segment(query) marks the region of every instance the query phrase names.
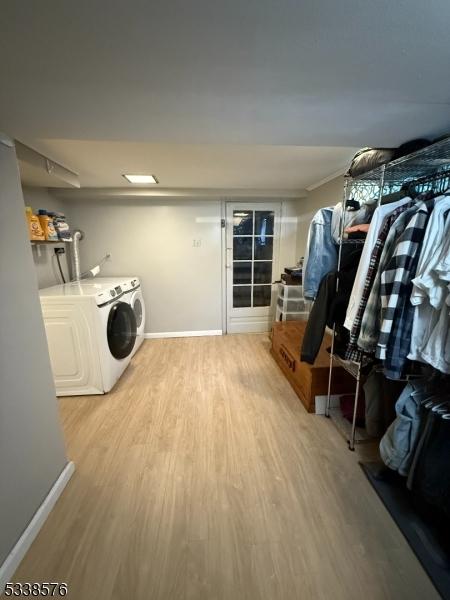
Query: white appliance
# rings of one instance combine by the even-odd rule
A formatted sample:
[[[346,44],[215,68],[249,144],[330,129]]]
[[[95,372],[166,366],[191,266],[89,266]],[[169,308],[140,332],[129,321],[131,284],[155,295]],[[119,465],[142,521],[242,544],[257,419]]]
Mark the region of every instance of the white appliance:
[[[95,282],[97,282],[114,285],[120,285],[124,293],[122,300],[131,306],[135,314],[137,331],[135,344],[131,354],[132,358],[141,345],[144,339],[146,311],[139,278],[107,277],[103,278],[95,278]]]
[[[129,278],[102,278],[58,285],[40,290],[40,297],[57,396],[69,395],[100,394],[109,392],[130,362],[135,343],[137,330],[135,315],[129,301],[131,296],[127,289],[134,289]]]
[[[135,314],[137,331],[135,344],[131,356],[134,356],[144,340],[145,328],[145,320],[146,316],[145,305],[139,280],[136,278],[131,281],[131,288],[128,294],[130,304]]]

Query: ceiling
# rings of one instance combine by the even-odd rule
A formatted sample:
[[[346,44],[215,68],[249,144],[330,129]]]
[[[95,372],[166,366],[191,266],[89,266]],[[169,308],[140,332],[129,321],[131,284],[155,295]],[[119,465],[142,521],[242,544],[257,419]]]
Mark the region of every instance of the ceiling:
[[[43,0],[31,3],[3,2],[0,37],[2,92],[0,96],[0,129],[80,174],[81,186],[122,186],[120,175],[124,170],[153,172],[166,187],[262,187],[302,189],[343,168],[358,146],[393,146],[414,137],[438,135],[450,129],[450,95],[448,27],[450,12],[449,1],[385,0],[363,3],[359,0],[245,0],[170,0],[77,0],[75,11],[73,0]]]
[[[137,142],[92,141],[80,140],[37,140],[36,146],[47,156],[54,157],[80,174],[81,187],[97,187],[99,180],[104,187],[131,187],[121,175],[127,173],[151,173],[157,176],[161,186],[175,188],[243,188],[301,190],[324,177],[323,162],[327,165],[327,174],[342,170],[355,150],[341,147],[306,147],[290,146],[199,144],[157,144]]]

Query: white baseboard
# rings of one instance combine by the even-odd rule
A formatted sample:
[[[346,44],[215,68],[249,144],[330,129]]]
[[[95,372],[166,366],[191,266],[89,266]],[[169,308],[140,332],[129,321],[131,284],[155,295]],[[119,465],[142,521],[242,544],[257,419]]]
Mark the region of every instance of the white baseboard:
[[[326,407],[327,397],[326,395],[319,395],[315,397],[315,414],[324,415]],[[331,395],[330,400],[330,408],[335,408],[339,407],[340,403],[340,399],[341,395]]]
[[[169,338],[191,337],[214,336],[220,336],[223,334],[222,330],[205,330],[203,331],[193,331],[171,332],[149,333],[144,333],[144,338],[148,339]]]
[[[74,462],[69,461],[54,484],[46,497],[36,512],[25,530],[6,559],[0,567],[0,593],[2,593],[6,584],[10,581],[20,563],[45,522],[50,513],[71,477],[75,469]]]

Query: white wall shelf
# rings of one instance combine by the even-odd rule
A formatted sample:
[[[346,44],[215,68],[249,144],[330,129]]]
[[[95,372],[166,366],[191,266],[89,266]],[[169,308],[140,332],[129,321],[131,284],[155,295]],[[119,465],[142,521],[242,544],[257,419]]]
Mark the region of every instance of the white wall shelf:
[[[72,240],[30,240],[31,245],[55,245],[67,243],[71,243]]]

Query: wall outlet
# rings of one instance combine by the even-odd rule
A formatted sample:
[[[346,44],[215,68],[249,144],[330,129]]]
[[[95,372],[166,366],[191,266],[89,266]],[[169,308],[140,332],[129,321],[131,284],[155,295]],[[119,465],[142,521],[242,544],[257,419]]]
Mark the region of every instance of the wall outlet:
[[[194,239],[193,242],[193,247],[201,247],[201,241],[203,240],[199,239]]]
[[[64,247],[60,247],[58,248],[54,248],[54,253],[57,254],[65,254],[65,249]]]

